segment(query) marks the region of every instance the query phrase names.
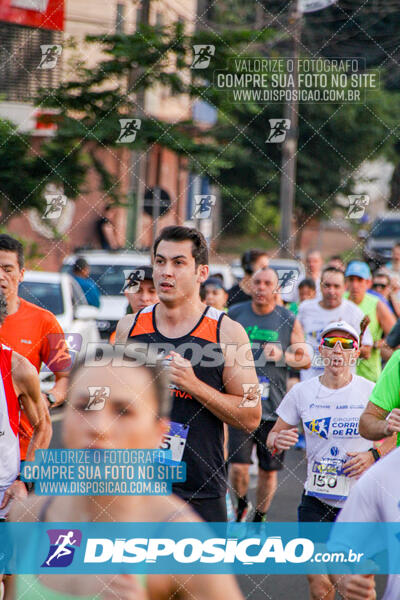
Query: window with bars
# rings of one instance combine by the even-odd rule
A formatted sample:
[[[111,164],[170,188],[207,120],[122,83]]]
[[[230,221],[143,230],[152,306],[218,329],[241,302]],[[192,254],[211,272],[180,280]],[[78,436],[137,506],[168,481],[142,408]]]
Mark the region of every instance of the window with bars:
[[[63,38],[63,32],[22,26],[6,22],[0,22],[0,100],[7,101],[31,101],[35,99],[40,88],[49,89],[56,87],[60,81],[61,75],[61,62],[62,58],[61,49]],[[45,60],[41,48],[45,45],[50,47]]]

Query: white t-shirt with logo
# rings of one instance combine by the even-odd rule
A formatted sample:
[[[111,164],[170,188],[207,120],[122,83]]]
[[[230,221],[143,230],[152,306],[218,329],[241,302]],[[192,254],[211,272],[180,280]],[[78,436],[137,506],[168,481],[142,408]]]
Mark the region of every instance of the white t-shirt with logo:
[[[312,365],[309,369],[300,371],[300,377],[301,381],[323,374],[323,367],[318,349],[321,338],[321,333],[329,323],[336,321],[344,321],[353,326],[358,334],[360,330],[360,323],[364,316],[364,314],[358,306],[349,300],[343,299],[341,304],[337,307],[333,309],[326,309],[320,306],[318,299],[306,300],[300,304],[297,317],[303,328],[306,342],[312,349]],[[373,345],[373,340],[368,326],[362,340],[363,345]],[[355,373],[355,365],[351,370]]]
[[[350,495],[337,519],[340,522],[379,522],[400,523],[400,448],[397,448],[380,460],[363,474],[352,490]],[[389,575],[385,592],[382,600],[398,600],[400,596],[400,574],[395,575]],[[365,549],[367,550],[372,541],[375,553],[385,550],[385,539],[377,535],[373,540],[365,540]],[[391,548],[398,548],[397,553],[390,554],[389,561],[389,569],[391,564],[398,566],[400,562],[400,543],[391,545]]]
[[[305,484],[306,493],[313,496],[330,505],[341,508],[349,492],[356,480],[342,474],[343,463],[350,459],[346,452],[363,452],[371,448],[372,442],[361,437],[358,430],[359,419],[371,395],[374,383],[360,376],[352,375],[352,381],[340,389],[331,389],[321,384],[318,377],[297,384],[286,394],[276,412],[288,424],[296,426],[302,421],[305,435],[307,460],[307,480]]]

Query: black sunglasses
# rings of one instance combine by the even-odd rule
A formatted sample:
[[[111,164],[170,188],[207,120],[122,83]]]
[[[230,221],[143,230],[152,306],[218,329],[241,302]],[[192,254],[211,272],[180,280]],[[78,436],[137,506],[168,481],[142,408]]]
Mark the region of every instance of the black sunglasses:
[[[388,287],[388,284],[378,283],[373,283],[372,288],[375,289],[380,288],[384,289],[384,288]]]

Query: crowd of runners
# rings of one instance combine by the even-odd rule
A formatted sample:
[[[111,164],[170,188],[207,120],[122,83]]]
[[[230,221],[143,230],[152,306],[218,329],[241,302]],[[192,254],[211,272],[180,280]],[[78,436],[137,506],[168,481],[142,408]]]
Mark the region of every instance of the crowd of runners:
[[[391,263],[372,272],[368,265],[356,259],[345,264],[338,255],[324,263],[319,252],[311,250],[305,258],[305,279],[294,281],[290,303],[282,293],[282,275],[269,266],[269,253],[254,248],[242,256],[243,279],[228,291],[219,275],[209,277],[208,250],[204,237],[195,229],[173,226],[162,229],[152,248],[152,267],[138,267],[141,277],[129,279],[125,291],[130,310],[119,322],[107,350],[112,357],[123,352],[124,362],[110,360],[107,367],[87,366],[82,357],[73,364],[60,326],[52,314],[18,297],[18,286],[25,272],[22,244],[6,234],[0,237],[0,518],[21,521],[195,521],[222,522],[230,520],[265,522],[278,485],[278,471],[285,469],[285,453],[294,445],[305,448],[308,472],[298,509],[299,522],[370,521],[399,521],[400,512],[400,404],[400,301],[399,297],[400,247],[395,246]],[[42,498],[20,479],[20,460],[33,460],[35,449],[48,447],[51,440],[51,410],[64,403],[63,442],[66,448],[170,448],[173,460],[186,462],[186,481],[174,484],[171,497],[87,496]],[[29,599],[117,598],[128,600],[180,598],[242,598],[234,577],[215,575],[177,576],[31,576],[4,577],[4,600]],[[333,600],[337,589],[347,600],[371,600],[376,597],[374,575],[308,575],[310,599]],[[102,410],[87,411],[89,387],[102,386],[111,391]],[[38,373],[44,362],[55,374],[55,384],[48,393],[41,392]],[[400,575],[389,575],[384,600],[400,599]],[[249,497],[250,467],[257,461],[257,490],[252,503]],[[293,515],[281,513],[280,521],[293,521]]]

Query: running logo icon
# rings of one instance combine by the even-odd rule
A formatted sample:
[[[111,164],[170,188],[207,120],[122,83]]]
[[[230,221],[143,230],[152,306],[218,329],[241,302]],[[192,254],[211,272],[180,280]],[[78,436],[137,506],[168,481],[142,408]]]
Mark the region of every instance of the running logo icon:
[[[282,293],[289,293],[293,291],[294,287],[299,275],[298,271],[293,269],[276,269],[277,274],[279,279],[278,290]]]
[[[328,438],[329,427],[330,425],[331,417],[327,418],[319,419],[314,419],[310,421],[304,423],[306,427],[310,430],[311,433],[315,433],[320,437],[324,439]]]
[[[257,406],[261,399],[262,395],[262,386],[259,384],[242,384],[243,392],[243,398],[238,407],[244,407],[248,408]]]
[[[106,386],[88,386],[89,399],[87,404],[84,410],[103,410],[106,400],[110,397],[110,387]]]
[[[81,545],[82,537],[81,531],[76,529],[52,529],[47,531],[50,542],[50,548],[47,556],[41,567],[47,567],[56,568],[69,566],[72,562],[74,557],[75,549]]]
[[[271,130],[267,139],[265,143],[280,143],[284,141],[291,124],[291,119],[269,119]]]
[[[125,282],[122,291],[123,292],[127,290],[131,293],[135,293],[139,291],[140,286],[140,282],[144,280],[145,273],[143,269],[138,269],[133,271],[130,269],[124,269],[124,274]]]
[[[129,118],[131,119],[119,119],[120,127],[120,134],[118,138],[116,143],[130,143],[135,141],[137,133],[141,127],[141,120],[139,119]]]
[[[46,363],[46,367],[54,373],[58,372],[67,371],[71,368],[74,361],[82,346],[82,336],[77,333],[68,333],[64,334],[54,333],[46,335],[49,346],[49,357]]]
[[[42,56],[40,63],[36,69],[53,69],[57,64],[58,59],[62,52],[62,45],[41,45],[40,48],[41,48]]]
[[[65,195],[61,194],[46,194],[45,197],[47,206],[44,213],[42,219],[50,219],[54,220],[60,217],[63,209],[66,205],[67,199]]]
[[[199,195],[197,194],[194,196],[195,200],[195,207],[193,215],[193,219],[209,219],[211,215],[212,207],[215,206],[216,200],[216,195]]]
[[[362,218],[365,212],[365,210],[368,205],[370,200],[369,195],[348,195],[349,200],[349,204],[348,211],[346,215],[346,219],[352,219],[356,220]]]
[[[193,51],[194,55],[192,64],[191,64],[190,68],[195,69],[205,69],[209,66],[211,59],[215,53],[215,45],[193,45]]]

